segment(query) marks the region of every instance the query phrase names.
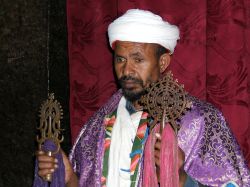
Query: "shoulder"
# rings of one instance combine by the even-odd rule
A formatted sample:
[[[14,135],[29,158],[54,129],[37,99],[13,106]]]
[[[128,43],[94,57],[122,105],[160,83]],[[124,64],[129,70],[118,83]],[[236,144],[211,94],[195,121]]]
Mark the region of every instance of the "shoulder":
[[[105,116],[106,115],[114,111],[117,107],[122,96],[122,94],[121,90],[118,90],[117,92],[113,94],[107,102],[101,107],[100,108],[92,117],[92,118],[96,118],[95,117],[100,115],[101,114]]]
[[[225,119],[223,116],[222,112],[209,102],[203,101],[193,96],[188,95],[188,101],[189,99],[192,103],[192,107],[191,112],[196,112],[201,116],[209,119],[205,119],[208,120],[214,115],[222,117],[222,120],[226,120]]]
[[[191,109],[186,112],[182,117],[178,123],[179,123],[180,129],[178,134],[180,135],[184,134],[186,138],[187,134],[193,134],[189,136],[191,142],[191,139],[194,140],[194,138],[198,138],[199,135],[205,132],[206,128],[210,126],[213,128],[217,128],[216,124],[221,126],[221,123],[225,124],[225,119],[222,114],[216,107],[209,103],[201,100],[195,97],[188,95],[187,98],[192,104]]]
[[[120,90],[111,96],[111,97],[100,109],[96,111],[92,117],[83,125],[73,146],[71,152],[71,157],[76,148],[79,143],[79,141],[81,145],[82,140],[86,137],[93,136],[95,136],[96,134],[100,134],[102,130],[102,124],[104,119],[106,115],[112,112],[116,109],[119,102],[122,96],[121,92]]]
[[[230,133],[231,136],[231,134],[230,130],[224,117],[221,111],[215,107],[215,106],[210,103],[201,100],[195,97],[188,95],[187,99],[192,102],[192,106],[190,110],[186,112],[186,114],[181,118],[180,123],[180,129],[182,129],[186,131],[197,129],[195,130],[200,132],[198,133],[205,133],[208,131],[211,133],[215,131],[216,132],[221,132],[224,130]]]
[[[227,143],[234,142],[234,138],[231,132],[221,111],[219,111],[216,107],[209,103],[204,101],[199,100],[199,99],[192,96],[188,96],[188,100],[192,101],[192,106],[190,111],[189,111],[181,118],[180,123],[180,128],[178,136],[180,147],[184,147],[183,148],[193,152],[194,147],[199,150],[199,155],[206,154],[207,150],[211,147],[214,142],[220,141],[220,143],[222,139],[229,141]]]
[[[200,100],[191,96],[187,96],[192,102],[193,106],[182,118],[180,122],[180,130],[178,134],[178,143],[185,153],[185,169],[192,178],[196,179],[204,184],[212,185],[222,185],[230,179],[238,182],[236,183],[241,184],[241,176],[246,176],[248,172],[244,163],[244,159],[240,150],[239,146],[226,122],[225,118],[219,110],[211,104]],[[207,175],[207,179],[203,177]]]
[[[113,112],[117,107],[122,96],[122,94],[120,90],[119,90],[115,93],[114,93],[108,101],[94,113],[94,114],[83,126],[80,133],[79,134],[80,137],[86,129],[87,127],[89,130],[90,126],[92,129],[94,123],[95,124],[100,124],[105,116],[108,114]]]

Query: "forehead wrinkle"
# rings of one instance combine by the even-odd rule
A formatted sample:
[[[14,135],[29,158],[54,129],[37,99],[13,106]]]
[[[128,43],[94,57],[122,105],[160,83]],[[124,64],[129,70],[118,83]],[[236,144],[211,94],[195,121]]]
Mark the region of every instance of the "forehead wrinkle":
[[[143,44],[144,45],[140,44],[136,44],[132,43],[128,45],[117,45],[117,47],[115,51],[129,51],[130,54],[137,55],[142,53],[147,49],[147,45]]]
[[[117,56],[126,56],[131,58],[136,57],[142,57],[146,55],[146,53],[149,54],[153,55],[155,51],[157,44],[149,43],[136,43],[138,42],[118,41],[116,47],[114,51]]]
[[[131,58],[134,57],[139,57],[143,56],[143,54],[139,52],[136,52],[129,54],[129,58],[130,56]]]
[[[143,56],[143,53],[145,53],[145,49],[142,47],[131,46],[133,47],[125,46],[126,47],[120,46],[116,48],[115,53],[116,56],[123,56],[125,55],[129,57],[134,57]]]

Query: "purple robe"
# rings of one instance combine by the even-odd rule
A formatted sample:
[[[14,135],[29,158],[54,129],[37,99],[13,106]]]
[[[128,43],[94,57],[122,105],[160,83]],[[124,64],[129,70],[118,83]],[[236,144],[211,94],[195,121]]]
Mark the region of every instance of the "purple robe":
[[[192,101],[193,105],[190,111],[187,112],[182,118],[179,123],[180,127],[178,134],[178,144],[185,154],[185,161],[184,168],[187,174],[204,185],[211,186],[220,186],[229,181],[235,181],[239,186],[250,187],[250,173],[239,146],[227,125],[222,113],[212,106],[193,97],[189,96],[188,99]],[[102,166],[103,159],[105,130],[103,121],[106,115],[114,111],[118,106],[118,104],[122,95],[120,90],[117,93],[113,95],[109,101],[101,108],[94,115],[83,127],[74,145],[70,155],[70,159],[74,170],[79,178],[79,186],[82,187],[92,186],[94,187],[101,186]],[[139,181],[139,187],[141,184]]]

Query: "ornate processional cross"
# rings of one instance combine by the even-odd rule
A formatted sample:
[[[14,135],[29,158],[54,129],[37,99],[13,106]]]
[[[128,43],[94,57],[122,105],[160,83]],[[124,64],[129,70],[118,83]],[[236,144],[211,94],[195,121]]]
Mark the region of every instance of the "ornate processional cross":
[[[140,102],[154,120],[150,126],[151,131],[157,123],[161,121],[160,130],[161,134],[166,123],[170,123],[176,134],[179,128],[176,124],[176,120],[180,119],[182,115],[186,113],[187,110],[191,108],[192,104],[191,102],[187,100],[187,92],[185,92],[183,85],[179,85],[177,80],[174,80],[171,72],[168,72],[165,77],[157,82],[151,84],[146,90],[147,94],[141,97]]]
[[[39,135],[37,136],[38,148],[39,150],[43,150],[43,147],[46,142],[47,141],[51,141],[56,147],[56,149],[48,151],[45,153],[49,156],[53,156],[59,152],[60,148],[60,144],[63,140],[64,138],[61,134],[62,129],[61,128],[61,121],[63,113],[62,112],[62,108],[60,104],[57,100],[54,100],[54,94],[52,93],[53,94],[49,94],[48,99],[41,105],[40,114],[40,125],[37,130],[40,130],[40,137]],[[53,175],[49,174],[43,179],[50,182],[52,181],[52,176]]]

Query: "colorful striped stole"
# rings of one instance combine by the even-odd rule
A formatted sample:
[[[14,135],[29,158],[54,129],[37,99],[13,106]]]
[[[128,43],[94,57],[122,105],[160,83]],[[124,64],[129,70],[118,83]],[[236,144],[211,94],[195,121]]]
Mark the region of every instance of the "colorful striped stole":
[[[132,187],[136,185],[137,178],[139,177],[138,173],[141,160],[142,160],[143,151],[144,147],[148,134],[148,122],[147,118],[148,114],[149,113],[143,112],[140,120],[135,139],[134,140],[132,150],[130,154],[131,162],[130,168],[128,172],[130,172],[131,186]],[[106,187],[106,181],[108,174],[108,163],[110,147],[112,130],[116,119],[117,111],[117,110],[112,113],[111,114],[106,116],[104,120],[105,130],[104,152],[103,164],[102,177],[101,176],[102,187]]]

